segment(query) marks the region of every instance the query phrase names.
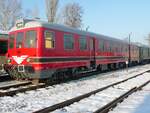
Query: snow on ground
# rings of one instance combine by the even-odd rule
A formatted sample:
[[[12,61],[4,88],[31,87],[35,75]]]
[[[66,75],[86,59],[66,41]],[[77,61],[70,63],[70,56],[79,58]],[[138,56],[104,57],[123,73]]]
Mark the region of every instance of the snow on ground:
[[[145,83],[146,81],[150,80],[150,73],[145,73],[141,76],[139,76],[133,79],[131,79],[125,82],[125,86],[123,82],[123,84],[120,84],[113,87],[115,87],[121,89],[130,89],[134,87],[132,86],[140,86],[140,85]],[[137,79],[138,78],[140,79]],[[135,79],[135,80],[134,81],[134,79]]]
[[[135,75],[139,73],[143,72],[150,69],[150,65],[145,65],[143,66],[139,66],[132,68],[127,71],[128,70],[122,70],[115,72],[109,72],[105,74],[101,74],[96,76],[89,77],[78,80],[73,81],[66,83],[56,85],[47,87],[48,88],[42,88],[35,91],[28,91],[24,93],[20,93],[13,97],[8,97],[10,96],[4,97],[0,97],[0,109],[1,113],[29,113],[49,106],[63,101],[71,98],[91,91],[105,86],[112,83],[116,82]]]
[[[135,93],[134,93],[122,102],[123,103],[118,104],[118,106],[114,109],[113,110],[113,111],[108,112],[111,113],[150,113],[150,84],[147,85],[147,86],[142,89],[144,90],[139,91]]]
[[[64,113],[92,113],[101,107],[112,101],[116,98],[120,96],[124,93],[131,89],[132,89],[132,88],[137,86],[137,87],[143,84],[149,80],[150,80],[150,73],[146,73],[145,75],[145,73],[141,76],[139,76],[135,78],[129,80],[113,87],[107,89],[98,93],[95,95],[90,96],[90,97],[75,103],[70,106],[65,107],[65,108],[54,111],[53,113],[62,113],[60,112],[64,111]],[[98,100],[99,98],[99,102]],[[91,98],[92,97],[94,98]]]
[[[57,110],[51,113],[62,113],[63,110],[63,113],[92,113],[98,109],[99,108],[105,105],[121,95],[127,91],[125,90],[111,88],[107,88],[109,89],[103,91],[91,96],[88,98],[82,100],[73,104],[62,109]]]

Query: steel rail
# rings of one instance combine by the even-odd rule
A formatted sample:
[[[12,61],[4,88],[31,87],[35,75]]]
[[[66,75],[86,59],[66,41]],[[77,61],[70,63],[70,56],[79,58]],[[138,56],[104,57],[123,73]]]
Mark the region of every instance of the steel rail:
[[[0,97],[7,96],[13,96],[17,94],[18,93],[19,93],[32,90],[36,90],[36,89],[45,87],[45,84],[43,83],[41,83],[37,85],[32,85],[28,84],[30,85],[25,85],[26,87],[19,88],[14,90],[9,91],[5,91],[1,92],[0,90]]]
[[[11,88],[16,88],[22,86],[29,85],[33,83],[29,81],[30,82],[26,81],[28,82],[24,82],[13,84],[8,85],[0,87],[0,90],[5,90]]]
[[[130,90],[119,97],[115,99],[101,108],[97,110],[94,112],[92,113],[108,113],[110,110],[111,108],[111,110],[117,106],[117,104],[121,102],[130,95],[139,90],[140,90],[145,86],[150,83],[150,80],[146,82],[145,83],[138,87],[135,87]]]
[[[101,88],[90,92],[79,96],[77,97],[75,97],[71,99],[67,100],[57,104],[47,107],[43,109],[41,109],[37,111],[33,112],[34,113],[46,113],[51,112],[56,110],[70,105],[81,100],[90,96],[104,90],[108,88],[119,84],[134,78],[143,74],[146,72],[147,72],[150,70],[143,72],[134,76],[128,78],[124,80],[117,82]]]
[[[9,75],[6,75],[0,74],[0,82],[8,81],[12,79],[11,78]]]

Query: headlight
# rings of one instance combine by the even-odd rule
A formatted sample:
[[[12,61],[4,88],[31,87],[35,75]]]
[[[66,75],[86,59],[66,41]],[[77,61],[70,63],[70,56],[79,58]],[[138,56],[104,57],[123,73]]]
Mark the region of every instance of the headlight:
[[[11,59],[8,59],[7,62],[10,63],[11,63]]]
[[[25,61],[30,62],[30,58],[26,58],[28,59]]]

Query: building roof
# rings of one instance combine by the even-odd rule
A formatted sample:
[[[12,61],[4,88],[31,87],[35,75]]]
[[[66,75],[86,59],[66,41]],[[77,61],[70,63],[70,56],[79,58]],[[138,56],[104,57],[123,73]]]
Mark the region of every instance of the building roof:
[[[0,30],[0,34],[8,34],[8,31],[4,31]]]

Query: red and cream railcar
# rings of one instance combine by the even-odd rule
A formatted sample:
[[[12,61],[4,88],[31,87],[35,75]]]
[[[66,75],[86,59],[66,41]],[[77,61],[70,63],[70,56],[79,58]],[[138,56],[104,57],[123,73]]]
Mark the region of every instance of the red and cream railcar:
[[[129,57],[128,50],[128,44],[120,40],[96,34],[67,27],[61,25],[51,24],[37,20],[21,20],[16,23],[16,25],[11,29],[9,41],[8,58],[8,63],[5,68],[13,77],[20,78],[38,78],[42,79],[54,77],[61,77],[66,72],[72,72],[70,73],[91,69],[97,69],[95,68],[101,69],[105,67],[110,68],[120,66],[125,64]]]

